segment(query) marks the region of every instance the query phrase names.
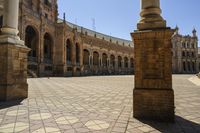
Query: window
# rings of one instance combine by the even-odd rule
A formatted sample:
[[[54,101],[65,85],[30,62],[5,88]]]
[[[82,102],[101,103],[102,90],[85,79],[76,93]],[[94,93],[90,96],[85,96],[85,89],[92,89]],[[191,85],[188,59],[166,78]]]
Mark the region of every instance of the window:
[[[186,48],[186,46],[184,42],[182,45],[183,48]]]
[[[183,62],[183,71],[186,71],[186,64],[187,63]]]
[[[3,16],[0,16],[0,28],[2,28],[3,24]]]
[[[185,52],[183,50],[182,55],[184,58],[185,56]]]
[[[48,18],[48,14],[45,13],[45,18],[49,19]]]
[[[44,2],[47,6],[49,3],[49,1],[48,0],[44,0]]]

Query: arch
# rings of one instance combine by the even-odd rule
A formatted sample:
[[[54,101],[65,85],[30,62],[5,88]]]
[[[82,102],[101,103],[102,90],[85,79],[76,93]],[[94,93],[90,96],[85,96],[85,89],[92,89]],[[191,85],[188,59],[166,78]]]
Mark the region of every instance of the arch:
[[[127,68],[128,68],[128,58],[126,57],[124,57],[124,67]]]
[[[44,41],[43,46],[44,44],[44,50],[43,48],[44,52],[43,50],[44,54],[43,52],[44,56],[44,59],[50,61],[52,60],[53,54],[53,40],[49,33],[45,33],[44,36]]]
[[[38,33],[33,26],[27,26],[25,30],[25,45],[32,50],[28,53],[29,58],[36,58],[38,53],[37,53],[38,51],[37,50],[38,40],[39,42],[38,37],[39,39],[38,34]]]
[[[186,48],[186,45],[184,41],[182,44],[183,49],[184,48]]]
[[[72,44],[70,40],[68,39],[67,38],[66,45],[66,58],[67,64],[71,64],[72,60],[72,56],[71,58],[72,52]]]
[[[191,52],[191,55],[194,59],[195,55],[194,52]]]
[[[79,43],[76,43],[75,47],[76,45],[76,63],[78,63],[79,65],[80,61],[80,47]]]
[[[111,67],[114,67],[115,65],[115,56],[112,54],[110,57],[110,63]]]
[[[107,67],[107,61],[108,57],[106,53],[103,53],[102,56],[102,65],[105,67]]]
[[[192,62],[192,71],[195,72],[196,71],[195,64],[196,63]]]
[[[191,67],[190,62],[187,62],[187,65],[188,71],[191,71]]]
[[[200,62],[199,64],[199,72],[200,70]]]
[[[183,71],[186,71],[186,64],[187,63],[183,62]]]
[[[118,67],[121,68],[122,66],[122,57],[120,56],[118,56]]]
[[[98,66],[99,64],[99,53],[96,51],[94,51],[93,54],[93,65]]]
[[[132,58],[131,57],[130,62],[131,68],[134,68],[134,59]]]
[[[185,52],[183,50],[182,55],[184,58],[185,56]]]
[[[3,24],[3,15],[0,15],[0,28],[2,28]]]
[[[190,57],[190,53],[188,51],[187,53],[187,57]]]
[[[89,50],[85,49],[84,48],[83,54],[84,52],[83,59],[83,64],[85,65],[89,65],[89,57],[90,55]]]

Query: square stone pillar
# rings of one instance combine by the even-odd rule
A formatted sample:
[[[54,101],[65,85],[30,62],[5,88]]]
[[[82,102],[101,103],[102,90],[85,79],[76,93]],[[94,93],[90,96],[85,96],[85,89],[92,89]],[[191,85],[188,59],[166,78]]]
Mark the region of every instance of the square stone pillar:
[[[174,121],[174,93],[172,87],[172,60],[171,49],[172,47],[171,42],[171,38],[174,32],[174,31],[168,28],[158,29],[160,28],[152,30],[138,30],[131,34],[135,45],[134,49],[135,53],[135,87],[133,93],[133,109],[134,117],[141,119],[146,119],[162,121]]]
[[[18,35],[18,18],[19,0],[4,0],[3,3],[3,26],[0,30],[1,30],[0,37],[0,90],[0,101],[16,100],[20,100],[26,98],[27,98],[28,94],[27,73],[27,55],[29,51],[29,49],[25,46],[23,41],[21,41]]]
[[[25,46],[23,45],[23,41],[18,40],[13,38],[2,36],[0,36],[0,84],[0,101],[18,100],[27,98],[28,97],[28,93],[27,74],[27,56],[29,49]]]

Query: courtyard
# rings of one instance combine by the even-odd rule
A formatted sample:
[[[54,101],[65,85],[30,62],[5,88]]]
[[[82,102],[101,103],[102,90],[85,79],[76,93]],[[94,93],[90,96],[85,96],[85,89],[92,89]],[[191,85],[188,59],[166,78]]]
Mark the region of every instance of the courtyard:
[[[176,123],[163,123],[148,121],[140,121],[132,117],[132,108],[134,81],[134,76],[116,76],[84,77],[62,78],[44,78],[28,79],[29,88],[28,99],[21,101],[14,102],[0,103],[0,133],[10,133],[14,132],[27,133],[31,132],[32,133],[80,133],[84,132],[97,133],[108,133],[112,132],[127,133],[141,133],[146,132],[157,133],[162,132],[179,133],[191,133],[200,132],[200,80],[193,75],[173,75],[173,88],[175,92],[176,118]]]

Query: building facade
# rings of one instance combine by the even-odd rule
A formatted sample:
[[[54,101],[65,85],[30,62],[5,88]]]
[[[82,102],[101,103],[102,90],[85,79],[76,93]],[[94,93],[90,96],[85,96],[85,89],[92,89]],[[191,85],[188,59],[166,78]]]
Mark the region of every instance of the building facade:
[[[172,61],[172,67],[173,73],[182,74],[194,74],[199,72],[200,71],[200,67],[199,60],[200,59],[198,53],[198,40],[195,28],[192,32],[192,36],[186,35],[188,36],[184,36],[180,34],[179,33],[179,29],[180,28],[176,27],[176,31],[172,38],[172,46],[173,44],[172,53],[173,54]]]
[[[134,49],[133,44],[131,41],[116,38],[89,30],[70,23],[66,21],[64,16],[63,20],[58,19],[58,11],[57,0],[20,0],[19,23],[19,36],[31,50],[28,55],[28,68],[29,74],[33,74],[39,76],[70,76],[91,75],[126,74],[134,74],[134,57],[133,53]]]
[[[134,74],[134,44],[130,41],[109,36],[84,28],[66,21],[64,15],[63,19],[58,19],[58,11],[57,0],[20,0],[19,15],[19,36],[31,50],[28,55],[28,70],[29,74],[37,76],[64,76],[97,75]],[[195,29],[192,36],[184,36],[178,33],[178,27],[176,27],[176,31],[172,38],[172,43],[173,47],[172,52],[172,67],[173,73],[181,74],[193,74],[200,71],[200,56],[198,53],[198,40]],[[0,5],[0,28],[3,22],[2,11],[3,9]]]

